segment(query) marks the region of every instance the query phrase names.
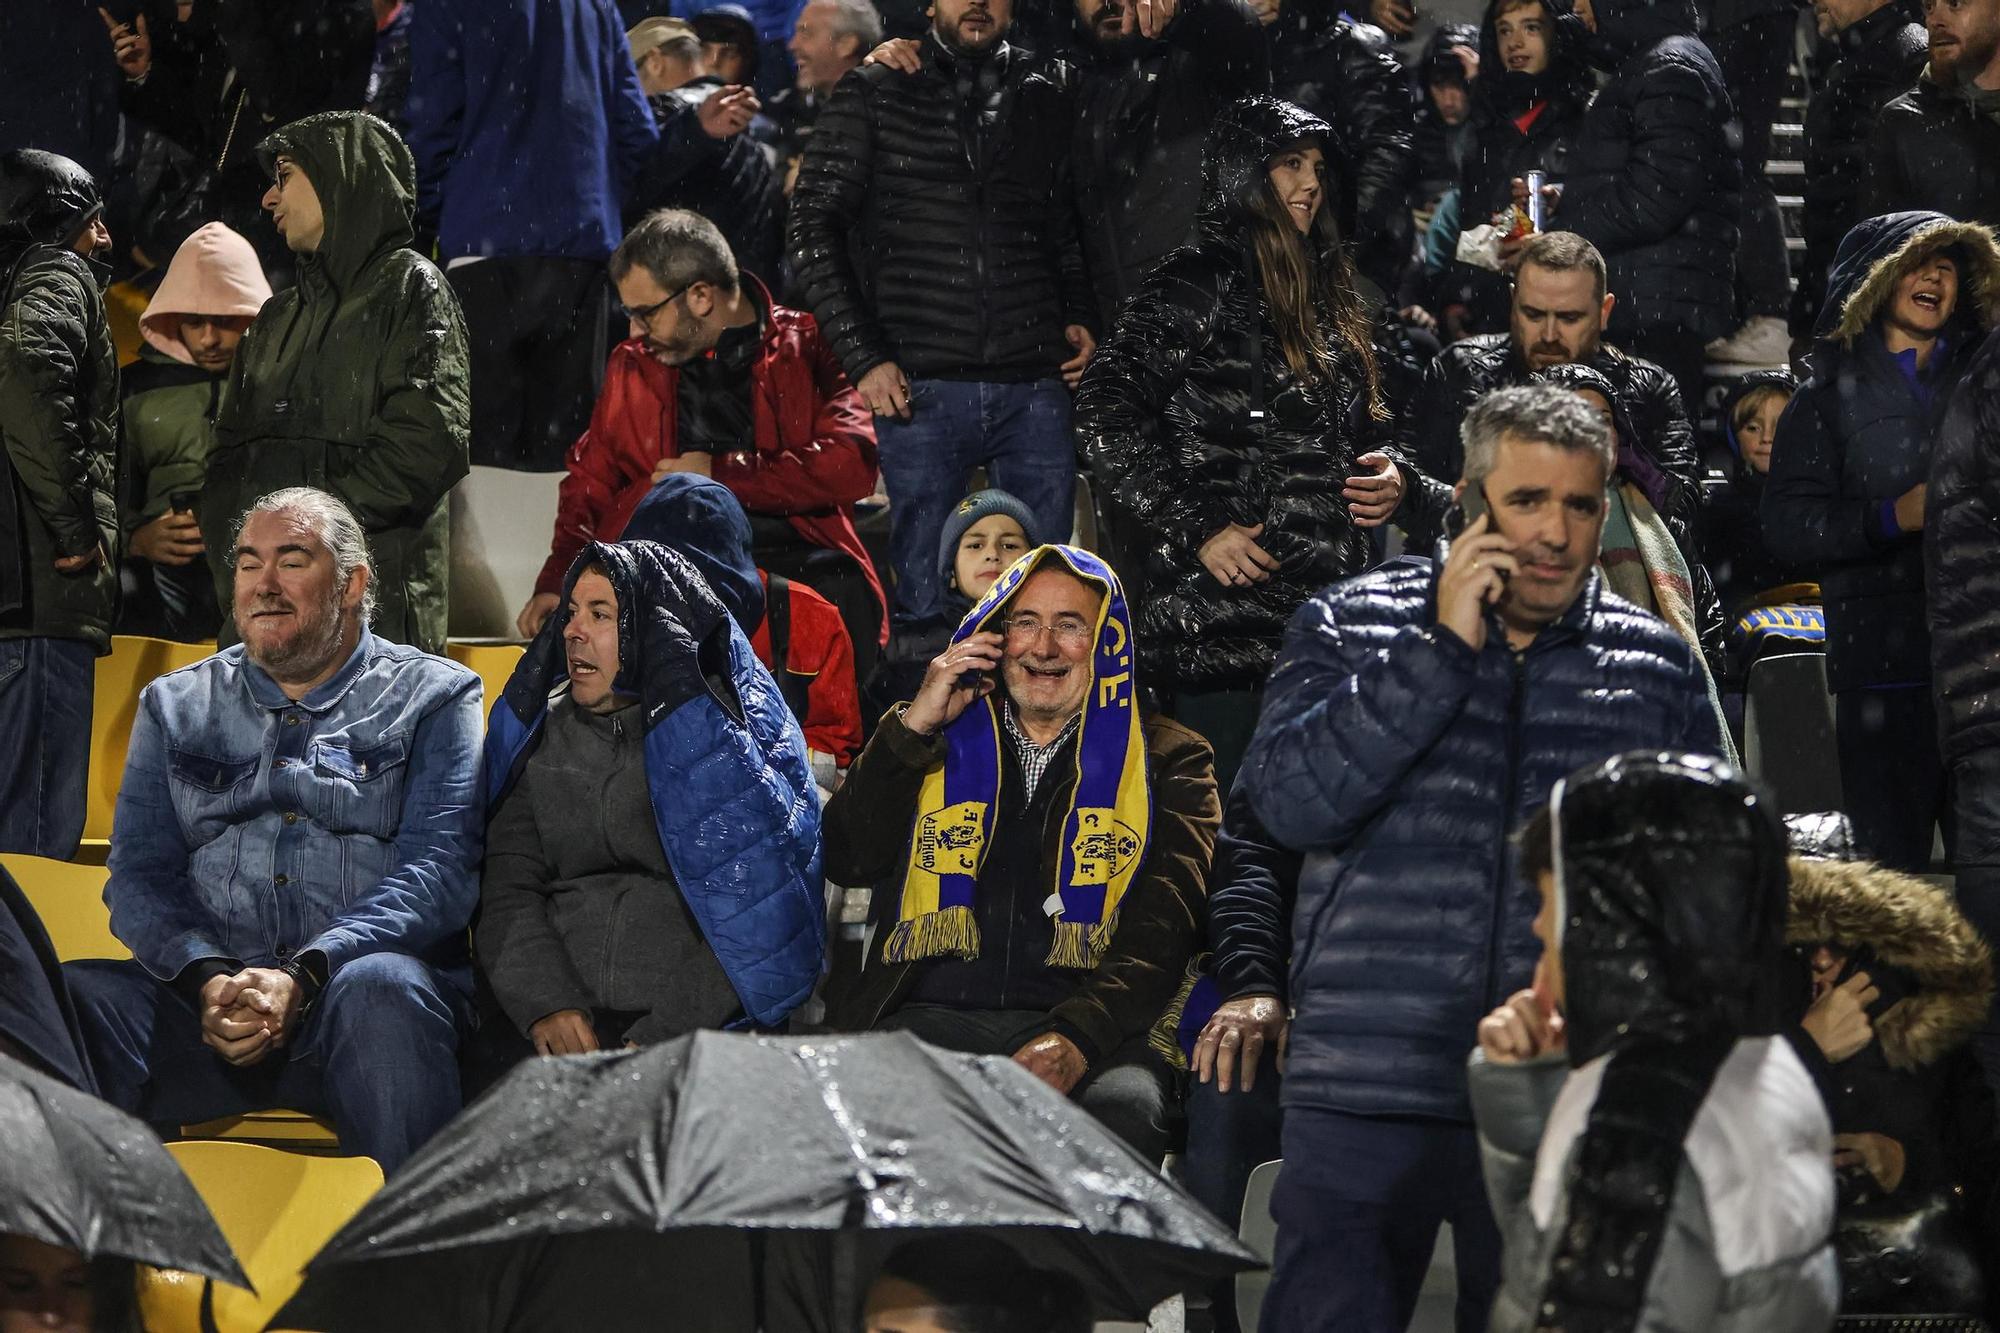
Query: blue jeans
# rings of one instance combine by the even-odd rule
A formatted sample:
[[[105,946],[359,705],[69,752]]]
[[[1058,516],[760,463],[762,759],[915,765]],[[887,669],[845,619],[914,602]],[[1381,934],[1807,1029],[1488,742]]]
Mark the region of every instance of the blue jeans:
[[[1071,396],[1059,378],[1022,383],[926,380],[912,381],[910,422],[876,418],[880,465],[890,499],[890,546],[895,578],[893,621],[904,626],[944,612],[939,546],[946,518],[966,493],[972,471],[985,467],[988,485],[1010,492],[1032,511],[1041,543],[1066,541],[1073,528],[1076,456],[1070,429]]]
[[[1278,1226],[1273,1277],[1260,1321],[1263,1333],[1403,1333],[1412,1318],[1441,1223],[1452,1224],[1459,1290],[1455,1320],[1458,1333],[1484,1331],[1498,1281],[1501,1241],[1484,1192],[1476,1133],[1471,1124],[1359,1117],[1313,1108],[1291,1107],[1284,1112],[1284,1165],[1272,1198],[1272,1212]]]
[[[85,826],[96,650],[84,640],[46,637],[0,639],[0,736],[7,738],[0,750],[0,851],[67,860],[76,854]]]
[[[104,1098],[155,1125],[170,1127],[282,1106],[330,1118],[345,1150],[375,1159],[389,1175],[462,1108],[457,1053],[460,1036],[471,1026],[471,998],[422,962],[404,954],[374,953],[357,957],[336,971],[291,1044],[250,1068],[234,1068],[203,1044],[198,1012],[182,991],[157,980],[135,961],[92,960],[67,963],[63,967]]]

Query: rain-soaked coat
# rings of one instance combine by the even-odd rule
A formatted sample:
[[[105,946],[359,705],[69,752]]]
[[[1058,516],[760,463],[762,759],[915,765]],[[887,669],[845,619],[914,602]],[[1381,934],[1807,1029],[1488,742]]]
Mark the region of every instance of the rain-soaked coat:
[[[242,341],[218,412],[215,443],[198,512],[222,607],[231,605],[229,541],[238,518],[258,497],[281,488],[309,484],[347,502],[368,535],[377,603],[372,629],[383,637],[436,652],[445,644],[447,607],[447,492],[468,471],[469,399],[466,333],[458,304],[437,268],[411,248],[415,182],[411,152],[385,123],[363,113],[339,112],[307,117],[269,136],[260,149],[267,163],[282,154],[295,162],[317,192],[326,219],[319,251],[300,257],[298,286],[270,300]]]
[[[1213,129],[1197,243],[1175,252],[1146,278],[1086,371],[1075,406],[1079,442],[1120,504],[1148,534],[1136,621],[1142,668],[1154,684],[1188,688],[1253,687],[1267,675],[1290,616],[1312,593],[1365,567],[1369,550],[1342,497],[1365,412],[1362,372],[1329,329],[1343,378],[1332,386],[1300,379],[1286,360],[1257,276],[1249,201],[1266,186],[1266,159],[1304,138],[1328,139],[1326,123],[1290,104],[1263,96],[1238,102]],[[1257,542],[1282,564],[1268,580],[1245,587],[1222,585],[1200,561],[1199,547],[1230,523],[1265,527]]]
[[[1927,495],[1926,548],[1933,664],[1945,760],[1952,762],[2000,742],[2000,544],[1994,536],[2000,529],[2000,335],[1989,336],[1956,391],[1933,457]]]
[[[1633,753],[1559,783],[1551,800],[1567,1052],[1522,1064],[1494,1064],[1475,1052],[1469,1072],[1490,1201],[1506,1232],[1501,1285],[1491,1324],[1498,1333],[1544,1328],[1742,1333],[1827,1329],[1838,1307],[1836,1264],[1828,1240],[1834,1218],[1831,1128],[1814,1083],[1781,1030],[1784,1025],[1786,875],[1784,833],[1774,812],[1727,765],[1702,757]]]
[[[1975,353],[1983,330],[2000,321],[2000,249],[1990,231],[1934,213],[1902,212],[1865,220],[1848,233],[1836,258],[1811,360],[1813,372],[1780,419],[1762,510],[1770,553],[1818,577],[1826,609],[1828,682],[1834,691],[1929,682],[1931,669],[1922,532],[1902,532],[1893,517],[1894,500],[1928,479],[1934,446],[1953,391]],[[1887,350],[1879,326],[1898,277],[1941,249],[1959,257],[1957,312],[1925,370],[1913,379]]]
[[[83,226],[103,208],[97,186],[86,171],[66,158],[30,150],[10,155],[0,173],[0,467],[0,639],[32,636],[82,639],[107,652],[117,590],[118,525],[113,490],[119,420],[117,361],[96,271],[68,247]],[[101,549],[109,556],[76,573],[57,573],[54,561]]]

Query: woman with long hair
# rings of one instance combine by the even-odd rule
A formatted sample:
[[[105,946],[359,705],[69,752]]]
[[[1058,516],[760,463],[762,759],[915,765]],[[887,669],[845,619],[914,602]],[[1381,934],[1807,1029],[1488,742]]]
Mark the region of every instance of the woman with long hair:
[[[1083,377],[1075,407],[1079,438],[1130,542],[1116,555],[1141,592],[1136,617],[1139,659],[1165,710],[1215,743],[1217,779],[1226,791],[1253,727],[1262,689],[1290,617],[1313,592],[1363,569],[1370,555],[1366,529],[1387,522],[1401,501],[1405,481],[1393,458],[1362,443],[1387,432],[1370,323],[1328,202],[1327,149],[1332,133],[1324,121],[1287,102],[1260,95],[1234,103],[1211,130],[1196,240],[1161,262],[1132,296]]]

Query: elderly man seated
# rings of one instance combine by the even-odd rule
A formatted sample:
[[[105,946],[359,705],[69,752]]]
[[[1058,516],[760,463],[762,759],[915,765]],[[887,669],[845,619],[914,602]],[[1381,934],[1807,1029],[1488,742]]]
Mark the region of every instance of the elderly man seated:
[[[303,486],[266,495],[251,507],[232,541],[233,611],[243,642],[147,686],[139,705],[116,813],[106,897],[113,931],[136,960],[73,962],[66,969],[99,1085],[109,1101],[166,1126],[285,1105],[330,1116],[344,1146],[393,1170],[460,1108],[457,1045],[471,1014],[466,928],[476,900],[482,839],[480,681],[464,667],[376,637],[366,628],[374,594],[371,560],[356,517],[334,497]]]
[[[1169,719],[1139,713],[1125,594],[1112,570],[1086,551],[1052,544],[1029,552],[992,586],[929,668],[913,700],[890,711],[825,811],[826,871],[837,884],[875,884],[873,944],[880,961],[828,984],[829,1023],[847,1029],[897,1028],[952,1049],[1011,1055],[1150,1157],[1165,1152],[1170,1075],[1147,1037],[1177,992],[1197,936],[1202,893],[1220,815],[1208,743]]]

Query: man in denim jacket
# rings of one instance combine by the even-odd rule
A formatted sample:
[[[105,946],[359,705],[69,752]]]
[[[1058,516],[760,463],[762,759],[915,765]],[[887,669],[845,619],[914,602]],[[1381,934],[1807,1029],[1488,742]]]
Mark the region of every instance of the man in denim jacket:
[[[267,494],[250,508],[232,545],[234,612],[244,643],[153,682],[141,698],[117,809],[106,893],[114,930],[136,961],[70,963],[68,972],[103,1095],[154,1123],[174,1125],[283,1105],[330,1116],[344,1146],[393,1170],[461,1107],[456,1047],[472,1016],[466,930],[477,896],[482,837],[480,681],[460,665],[373,637],[367,628],[373,573],[360,525],[340,500],[306,487]]]

